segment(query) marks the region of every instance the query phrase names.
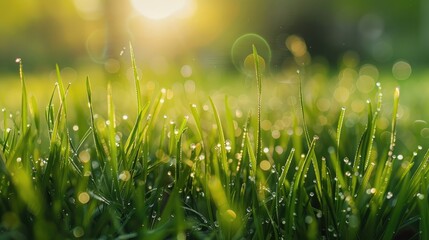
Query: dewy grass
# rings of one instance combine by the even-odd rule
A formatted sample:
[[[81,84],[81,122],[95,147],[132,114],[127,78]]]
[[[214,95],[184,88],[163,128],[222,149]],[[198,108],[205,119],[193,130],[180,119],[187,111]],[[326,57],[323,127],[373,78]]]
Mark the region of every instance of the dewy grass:
[[[274,139],[263,132],[263,119],[272,116],[262,98],[262,77],[257,50],[253,48],[256,82],[257,110],[256,119],[249,113],[248,117],[240,120],[234,114],[230,99],[225,97],[223,110],[214,98],[206,97],[211,107],[190,103],[188,111],[192,117],[188,118],[185,113],[176,120],[165,115],[180,102],[165,103],[168,93],[164,88],[154,97],[143,97],[142,85],[131,47],[131,61],[134,74],[137,112],[134,120],[121,121],[113,97],[114,90],[109,83],[105,109],[100,109],[95,100],[101,98],[92,89],[90,79],[86,80],[87,115],[76,123],[83,132],[76,132],[69,122],[69,115],[78,103],[68,102],[69,88],[64,86],[58,66],[56,84],[45,112],[45,122],[41,119],[35,99],[29,99],[20,61],[21,97],[21,111],[16,116],[3,109],[0,137],[0,234],[3,238],[21,239],[29,238],[42,239],[56,238],[181,239],[366,239],[425,239],[429,237],[428,198],[429,151],[422,155],[419,145],[411,156],[402,156],[395,147],[399,104],[399,88],[394,92],[390,138],[383,142],[378,132],[377,121],[381,114],[381,92],[374,106],[368,100],[366,126],[359,139],[344,124],[347,118],[345,108],[341,109],[329,128],[329,132],[312,138],[311,114],[304,111],[303,89],[299,88],[301,112],[291,117],[295,122],[293,132],[281,134]],[[105,118],[96,112],[106,110]]]

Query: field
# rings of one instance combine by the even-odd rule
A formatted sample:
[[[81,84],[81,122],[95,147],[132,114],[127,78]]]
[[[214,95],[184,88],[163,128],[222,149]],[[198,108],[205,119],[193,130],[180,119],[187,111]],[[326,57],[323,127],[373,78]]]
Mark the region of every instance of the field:
[[[129,71],[107,80],[102,73],[87,77],[81,71],[70,85],[64,71],[58,65],[54,73],[55,81],[26,79],[21,59],[17,60],[18,70],[13,84],[0,82],[2,115],[0,119],[0,235],[6,239],[94,238],[113,239],[429,239],[428,164],[429,159],[428,146],[429,131],[425,77],[428,73],[415,71],[410,79],[403,81],[392,80],[391,71],[366,64],[345,65],[333,70],[316,62],[309,66],[272,73],[263,69],[263,63],[254,47],[250,75],[205,75],[203,69],[193,68],[189,75],[183,67],[181,73],[165,79],[156,79],[140,72],[131,48]]]

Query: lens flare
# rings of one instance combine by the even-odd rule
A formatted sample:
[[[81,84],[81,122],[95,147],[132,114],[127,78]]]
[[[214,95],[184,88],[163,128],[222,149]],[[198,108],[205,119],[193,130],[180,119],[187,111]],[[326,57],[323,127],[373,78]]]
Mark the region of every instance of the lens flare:
[[[234,43],[231,50],[231,58],[234,65],[237,69],[243,73],[248,76],[254,76],[254,62],[252,51],[252,45],[256,46],[258,53],[258,57],[260,65],[260,70],[264,72],[269,66],[271,61],[271,50],[269,45],[267,41],[263,38],[256,34],[250,33],[242,36],[237,39]]]

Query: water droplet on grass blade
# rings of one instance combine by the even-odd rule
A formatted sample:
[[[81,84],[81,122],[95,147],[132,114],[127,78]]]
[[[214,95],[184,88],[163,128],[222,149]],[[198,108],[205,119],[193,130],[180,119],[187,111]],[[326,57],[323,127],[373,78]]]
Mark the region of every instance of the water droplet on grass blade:
[[[307,216],[305,217],[305,221],[307,224],[311,224],[313,222],[313,218],[311,216]]]
[[[118,178],[120,179],[118,180],[125,181],[123,182],[130,180],[131,175],[129,171],[127,170],[125,170],[121,172]]]
[[[74,228],[73,231],[73,236],[77,238],[80,238],[84,236],[84,229],[82,227],[78,226]]]
[[[389,191],[387,194],[386,198],[389,199],[391,199],[393,197],[393,193]]]

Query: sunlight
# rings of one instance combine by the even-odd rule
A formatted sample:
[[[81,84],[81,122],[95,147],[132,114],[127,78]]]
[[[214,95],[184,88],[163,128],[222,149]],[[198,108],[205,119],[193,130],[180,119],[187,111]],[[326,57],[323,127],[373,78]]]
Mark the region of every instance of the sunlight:
[[[191,4],[192,6],[192,0],[131,0],[132,6],[142,15],[150,19],[158,20],[166,18],[174,14],[179,13],[188,9]]]

